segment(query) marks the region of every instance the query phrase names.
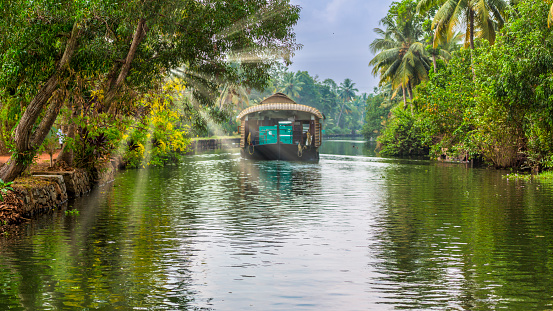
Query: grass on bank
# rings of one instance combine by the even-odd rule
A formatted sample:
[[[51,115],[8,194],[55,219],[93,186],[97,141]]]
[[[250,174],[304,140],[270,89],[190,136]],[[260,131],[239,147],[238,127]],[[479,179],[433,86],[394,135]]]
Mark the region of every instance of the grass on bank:
[[[524,180],[528,181],[532,180],[549,181],[553,181],[553,171],[546,171],[535,175],[531,174],[511,173],[503,176],[504,178],[509,179],[520,180]]]

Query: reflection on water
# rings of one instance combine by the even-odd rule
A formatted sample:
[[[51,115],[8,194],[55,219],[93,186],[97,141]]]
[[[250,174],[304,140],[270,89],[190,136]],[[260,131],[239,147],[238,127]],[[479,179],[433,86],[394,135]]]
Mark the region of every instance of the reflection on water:
[[[360,140],[360,138],[343,138],[341,139],[335,139],[325,140],[320,148],[320,152],[323,154],[344,155],[347,156],[360,156],[373,157],[377,156],[375,149],[376,147],[376,141],[368,141]]]
[[[241,160],[235,152],[189,156],[179,165],[161,169],[131,170],[120,173],[114,183],[70,204],[81,213],[73,216],[58,212],[42,217],[23,227],[22,232],[0,241],[0,310],[81,310],[85,309],[122,310],[431,310],[553,310],[553,187],[548,184],[509,181],[501,177],[503,172],[427,161],[385,159],[373,157],[374,145],[353,141],[326,141],[319,164],[311,164],[270,161],[257,162]]]

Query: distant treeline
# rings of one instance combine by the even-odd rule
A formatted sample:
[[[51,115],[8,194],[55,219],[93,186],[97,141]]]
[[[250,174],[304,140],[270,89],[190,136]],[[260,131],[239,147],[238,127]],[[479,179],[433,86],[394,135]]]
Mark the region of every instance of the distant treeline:
[[[362,129],[364,118],[366,101],[368,97],[366,93],[358,95],[358,90],[352,80],[347,78],[339,84],[330,78],[320,82],[318,76],[312,76],[306,71],[291,72],[283,65],[273,66],[268,86],[261,91],[248,88],[242,85],[228,85],[222,93],[220,107],[234,107],[235,115],[241,110],[249,106],[257,104],[274,93],[279,92],[283,93],[298,103],[316,108],[325,115],[324,130],[325,134],[349,134],[358,132]],[[226,124],[225,131],[230,132],[237,130],[237,124],[233,121]]]

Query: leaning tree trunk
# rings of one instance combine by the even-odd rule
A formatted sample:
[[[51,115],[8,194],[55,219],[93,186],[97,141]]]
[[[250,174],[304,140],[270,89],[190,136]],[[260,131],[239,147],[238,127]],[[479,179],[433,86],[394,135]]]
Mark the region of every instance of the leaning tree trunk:
[[[117,107],[115,101],[117,94],[124,82],[130,70],[132,61],[133,61],[139,46],[145,37],[147,31],[146,20],[141,18],[138,23],[134,33],[133,38],[126,57],[124,63],[115,62],[107,76],[106,90],[106,94],[104,98],[104,109],[107,109],[108,114],[115,115]],[[57,161],[64,161],[70,166],[74,166],[74,151],[65,144],[64,144],[60,153],[57,158]],[[74,122],[70,122],[67,133],[67,137],[73,139],[76,137],[77,128]],[[75,103],[72,108],[72,119],[76,118],[81,113],[82,105],[79,103]]]
[[[436,56],[435,53],[432,53],[432,59],[434,71],[435,73],[437,70]]]
[[[31,163],[38,148],[42,143],[47,135],[58,114],[61,106],[62,100],[52,100],[49,107],[34,133],[32,132],[36,122],[58,87],[60,81],[60,77],[70,62],[76,49],[81,30],[77,23],[75,23],[72,30],[70,38],[68,39],[64,53],[54,73],[46,82],[31,101],[22,116],[14,132],[14,139],[16,151],[12,155],[10,159],[0,170],[0,177],[5,181],[12,181],[22,173]]]
[[[124,63],[121,68],[118,76],[114,83],[110,83],[104,99],[104,102],[107,107],[109,107],[108,114],[115,115],[116,110],[117,106],[114,102],[116,96],[127,76],[130,70],[132,61],[133,61],[139,46],[145,37],[147,30],[146,20],[144,18],[140,18],[136,27],[131,44]]]

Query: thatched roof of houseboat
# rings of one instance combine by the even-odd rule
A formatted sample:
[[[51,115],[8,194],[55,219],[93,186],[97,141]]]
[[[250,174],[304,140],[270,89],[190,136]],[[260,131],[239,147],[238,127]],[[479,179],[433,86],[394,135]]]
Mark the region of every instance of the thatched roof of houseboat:
[[[277,110],[281,110],[300,111],[310,113],[321,119],[324,117],[321,112],[317,109],[309,106],[298,104],[294,101],[282,93],[276,93],[262,101],[259,105],[254,106],[244,109],[236,118],[241,119],[247,115],[256,112],[271,110],[275,111]]]

